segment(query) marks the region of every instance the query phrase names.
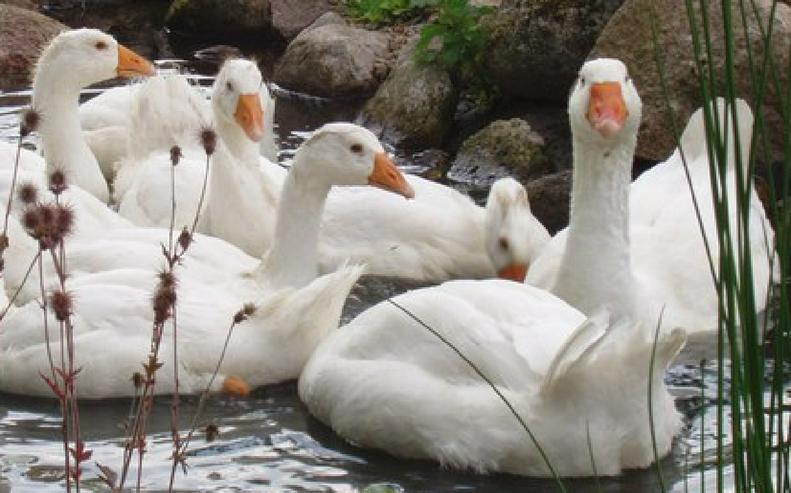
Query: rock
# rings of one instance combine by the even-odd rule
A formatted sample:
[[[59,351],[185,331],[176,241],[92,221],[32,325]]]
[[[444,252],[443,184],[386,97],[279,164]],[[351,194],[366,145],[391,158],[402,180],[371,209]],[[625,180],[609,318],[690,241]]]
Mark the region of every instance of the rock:
[[[494,81],[507,93],[516,97],[534,100],[565,102],[571,85],[580,67],[607,21],[624,0],[504,0],[501,9],[482,20],[490,32],[490,43],[485,56],[485,63]]]
[[[39,0],[0,0],[0,4],[10,5],[30,10],[38,11],[39,7]]]
[[[166,24],[173,29],[185,31],[191,36],[199,38],[205,38],[215,34],[219,34],[238,37],[262,35],[271,29],[271,21],[269,0],[174,0],[166,16]]]
[[[444,179],[450,163],[450,157],[448,153],[441,149],[432,148],[418,152],[412,155],[410,160],[406,164],[419,168],[417,173],[426,178],[434,180],[440,180]]]
[[[525,120],[516,118],[508,120],[497,120],[471,136],[462,144],[448,173],[448,178],[482,188],[489,187],[493,182],[502,177],[511,176],[524,180],[538,176],[546,172],[549,163],[544,153],[544,142],[541,136],[534,132]]]
[[[651,24],[650,9],[655,4],[653,0],[627,0],[605,28],[591,53],[591,57],[604,56],[619,58],[626,63],[643,102],[643,120],[639,134],[636,154],[638,158],[661,161],[667,158],[676,146],[654,57],[654,49],[650,29]],[[701,104],[693,55],[693,49],[684,0],[669,0],[655,11],[664,69],[672,106],[681,130],[692,113]],[[733,3],[734,12],[735,56],[738,95],[750,101],[752,93],[745,35],[737,2]],[[778,4],[775,11],[773,40],[775,60],[779,67],[788,67],[791,41],[791,9],[786,5]],[[782,140],[778,130],[782,128],[778,98],[770,82],[765,101],[765,114],[776,153],[780,152]],[[711,2],[710,16],[714,61],[717,73],[721,75],[724,60],[722,20],[719,2]],[[754,60],[762,60],[759,27],[752,13],[748,18],[750,38]],[[766,24],[772,0],[755,0],[762,22]],[[788,88],[787,78],[782,84]]]
[[[86,0],[84,10],[81,0],[60,0],[55,9],[54,2],[45,3],[48,14],[72,28],[87,27],[99,29],[112,35],[127,46],[143,56],[153,59],[160,58],[173,58],[173,53],[163,29],[163,19],[168,9],[168,3],[161,0]]]
[[[0,4],[0,86],[5,88],[26,86],[32,81],[32,73],[38,57],[42,50],[55,35],[68,28],[59,22],[36,12],[18,7]]]
[[[365,105],[359,120],[381,137],[397,146],[414,149],[424,149],[430,147],[441,147],[451,128],[457,97],[457,92],[447,71],[437,66],[419,64],[412,59],[415,44],[414,40],[404,46],[395,66],[375,94]]]
[[[270,0],[271,9],[272,25],[273,29],[281,35],[285,40],[290,40],[297,36],[301,31],[315,21],[323,14],[333,9],[333,5],[327,0]]]
[[[346,96],[360,96],[372,93],[379,83],[376,67],[378,61],[386,58],[388,51],[388,34],[361,29],[344,24],[328,24],[304,30],[290,43],[275,69],[274,80],[280,85],[293,90],[323,97]]]
[[[302,32],[308,31],[320,27],[333,24],[348,25],[348,24],[344,17],[334,11],[330,11],[323,14],[316,19],[308,26],[304,28]]]
[[[569,217],[570,198],[572,179],[572,170],[565,170],[560,172],[542,177],[527,183],[526,187],[532,212],[536,217],[548,230],[553,235],[568,225]]]

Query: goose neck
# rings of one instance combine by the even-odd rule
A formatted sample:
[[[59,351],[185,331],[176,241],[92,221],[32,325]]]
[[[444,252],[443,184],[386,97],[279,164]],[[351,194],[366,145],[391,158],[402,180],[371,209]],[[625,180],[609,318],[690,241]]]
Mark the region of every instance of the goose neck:
[[[278,208],[273,245],[262,264],[261,274],[263,282],[270,286],[279,288],[288,286],[298,288],[306,285],[318,276],[318,243],[322,213],[331,185],[305,172],[298,155],[283,185]]]
[[[570,218],[567,241],[553,292],[588,315],[603,304],[616,314],[633,314],[635,281],[631,269],[629,231],[629,195],[632,161],[636,138],[608,146],[575,138],[573,145],[574,166]]]
[[[83,137],[79,116],[79,101],[80,87],[66,80],[54,79],[46,69],[42,69],[34,78],[31,107],[40,114],[40,122],[38,130],[41,140],[42,151],[46,161],[46,170],[48,174],[57,169],[64,171],[70,182],[90,192],[105,202],[109,197],[106,183],[101,174],[98,163]]]

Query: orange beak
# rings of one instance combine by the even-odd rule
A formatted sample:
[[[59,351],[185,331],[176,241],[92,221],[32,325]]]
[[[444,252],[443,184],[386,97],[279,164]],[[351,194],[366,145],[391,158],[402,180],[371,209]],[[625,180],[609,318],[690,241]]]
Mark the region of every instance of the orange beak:
[[[519,263],[513,263],[503,268],[498,272],[498,276],[503,279],[505,279],[517,282],[524,282],[528,269],[527,265]]]
[[[155,75],[155,69],[152,63],[143,57],[137,54],[133,51],[118,43],[118,64],[116,70],[118,77],[151,76]]]
[[[374,169],[368,179],[369,184],[401,195],[409,199],[414,198],[414,191],[401,172],[384,152],[380,152],[375,155]]]
[[[234,116],[236,121],[250,139],[256,142],[260,141],[264,135],[263,112],[258,92],[251,94],[240,94]]]
[[[621,90],[621,85],[617,82],[604,82],[592,84],[590,91],[590,97],[587,118],[593,128],[605,138],[610,138],[617,134],[622,129],[628,114]]]

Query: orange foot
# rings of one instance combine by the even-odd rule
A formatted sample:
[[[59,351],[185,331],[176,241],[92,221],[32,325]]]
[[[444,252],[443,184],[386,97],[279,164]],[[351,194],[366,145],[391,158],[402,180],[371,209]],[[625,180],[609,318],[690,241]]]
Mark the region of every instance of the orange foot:
[[[250,386],[241,378],[234,376],[229,376],[225,378],[222,387],[222,391],[227,394],[239,397],[248,397],[251,392]]]

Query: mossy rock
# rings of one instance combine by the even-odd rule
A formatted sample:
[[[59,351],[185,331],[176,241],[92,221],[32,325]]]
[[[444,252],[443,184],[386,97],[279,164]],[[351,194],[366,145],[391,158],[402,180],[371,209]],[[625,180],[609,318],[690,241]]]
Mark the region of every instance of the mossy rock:
[[[544,153],[544,140],[532,130],[527,122],[518,118],[507,120],[497,120],[464,141],[448,173],[449,178],[483,188],[491,186],[493,182],[502,177],[512,176],[525,180],[547,173],[549,162]]]
[[[368,101],[363,109],[360,120],[387,141],[399,146],[411,149],[425,149],[431,147],[441,147],[449,133],[453,124],[453,117],[458,95],[449,73],[439,66],[419,64],[413,58],[415,44],[413,40],[404,47],[395,66],[372,98]]]

